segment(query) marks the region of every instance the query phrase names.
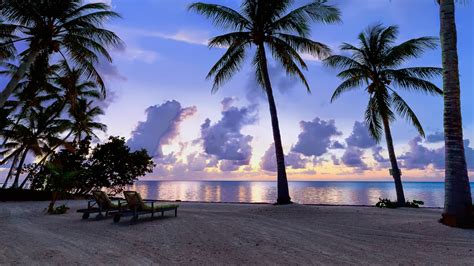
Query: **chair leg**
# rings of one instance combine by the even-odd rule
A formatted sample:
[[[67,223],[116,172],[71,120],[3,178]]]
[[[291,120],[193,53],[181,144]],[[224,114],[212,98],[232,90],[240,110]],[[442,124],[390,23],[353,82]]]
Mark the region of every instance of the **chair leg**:
[[[94,218],[97,220],[103,219],[104,217],[102,213],[101,213],[97,214],[98,215]]]

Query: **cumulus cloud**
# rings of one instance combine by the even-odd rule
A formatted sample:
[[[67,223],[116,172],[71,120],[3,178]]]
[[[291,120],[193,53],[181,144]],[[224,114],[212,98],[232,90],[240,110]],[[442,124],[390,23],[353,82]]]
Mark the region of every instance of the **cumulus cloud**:
[[[381,153],[383,150],[383,148],[379,146],[376,146],[372,148],[373,153],[373,157],[376,162],[380,163],[384,163],[389,162],[389,159],[385,158]]]
[[[187,156],[187,161],[188,169],[191,171],[202,171],[210,165],[210,160],[211,158],[205,154],[201,153],[192,153]]]
[[[253,138],[251,135],[243,135],[241,131],[243,127],[253,124],[257,121],[257,109],[255,105],[239,108],[232,105],[235,99],[225,98],[222,102],[223,108],[222,113],[222,117],[217,123],[212,124],[210,119],[206,119],[201,126],[201,137],[200,141],[206,154],[214,156],[218,160],[231,161],[229,162],[221,162],[220,168],[225,170],[234,169],[238,166],[249,164],[252,153],[252,148],[250,144]]]
[[[275,150],[274,144],[271,144],[269,148],[266,151],[261,159],[260,164],[261,169],[272,172],[277,172],[277,166]],[[287,167],[291,167],[293,169],[304,169],[309,161],[308,159],[303,157],[301,154],[293,152],[289,152],[288,155],[285,155],[285,163]]]
[[[341,160],[344,164],[345,165],[351,167],[356,168],[361,171],[368,170],[368,166],[367,165],[363,160],[363,150],[353,146],[349,146],[345,151],[345,152],[341,158]]]
[[[418,169],[423,170],[427,168],[428,166],[432,166],[433,168],[441,170],[445,168],[445,147],[435,148],[429,148],[423,145],[423,141],[421,137],[416,137],[409,142],[409,150],[405,153],[400,156],[399,159],[402,160],[403,167],[410,169]],[[474,148],[470,147],[470,140],[464,139],[464,146],[467,166],[469,170],[474,170]],[[426,140],[426,143],[439,142],[440,137],[436,139]],[[444,140],[444,136],[442,139]]]
[[[133,130],[131,138],[127,142],[128,146],[134,150],[145,148],[152,157],[163,157],[162,148],[163,145],[167,144],[178,135],[178,128],[182,121],[195,114],[197,110],[195,106],[183,108],[179,102],[172,100],[160,105],[152,106],[146,109],[146,120],[139,123],[135,129]]]
[[[339,160],[334,154],[332,155],[331,156],[331,160],[333,163],[333,165],[337,166],[341,164],[340,158]]]
[[[333,142],[329,148],[332,149],[345,149],[345,145],[340,142],[336,140],[336,141]]]
[[[342,133],[338,131],[335,125],[335,120],[330,120],[326,121],[321,119],[317,117],[312,121],[307,122],[301,120],[300,125],[302,132],[299,134],[297,143],[292,147],[291,151],[294,152],[300,153],[306,156],[320,156],[326,153],[333,144],[331,141],[331,137],[340,136]]]
[[[351,134],[346,140],[347,145],[363,149],[370,148],[376,145],[376,143],[369,133],[369,131],[366,125],[362,122],[356,121],[353,127],[353,130]]]
[[[442,132],[437,132],[427,135],[426,140],[429,143],[434,143],[443,142],[444,140],[444,133]]]
[[[239,163],[241,162],[229,160],[221,160],[219,164],[219,169],[224,172],[228,172],[237,171],[242,164]]]
[[[444,153],[444,148],[432,149],[426,147],[422,145],[422,137],[416,137],[409,142],[409,151],[399,157],[403,162],[403,167],[410,169],[425,169],[428,165],[432,165],[435,169],[443,169],[444,167],[445,156]]]

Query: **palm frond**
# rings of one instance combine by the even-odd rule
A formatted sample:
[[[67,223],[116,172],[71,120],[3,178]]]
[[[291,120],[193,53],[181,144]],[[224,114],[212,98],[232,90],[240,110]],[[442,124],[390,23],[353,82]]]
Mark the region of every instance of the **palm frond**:
[[[404,70],[400,71],[394,70],[396,71],[387,71],[387,76],[389,76],[393,82],[397,87],[402,89],[406,89],[410,91],[415,91],[422,92],[426,94],[435,95],[442,95],[443,91],[434,84],[428,81],[417,77],[409,75],[413,74],[413,70]],[[427,75],[435,74],[433,72]],[[425,71],[424,75],[428,74]],[[418,74],[422,74],[419,71]],[[424,70],[419,70],[422,72]]]
[[[383,129],[383,125],[382,118],[379,113],[378,110],[379,109],[377,103],[376,99],[372,96],[369,100],[366,111],[365,112],[365,121],[368,127],[370,135],[375,139],[377,143],[379,143],[382,137]]]
[[[238,45],[234,47],[230,47],[226,53],[216,64],[211,70],[208,75],[208,79],[209,78],[214,75],[214,82],[212,90],[212,93],[214,93],[241,68],[243,62],[245,58],[245,49],[244,45]]]
[[[327,4],[327,1],[323,0],[318,0],[311,3],[307,4],[295,9],[291,11],[286,15],[277,20],[270,25],[271,29],[278,31],[297,32],[300,36],[304,37],[309,34],[309,27],[308,23],[309,21],[326,23],[327,24],[333,23],[341,21],[339,9],[334,6]]]
[[[342,82],[335,90],[331,98],[331,103],[335,101],[338,98],[344,93],[358,88],[363,84],[363,80],[359,77],[352,77]]]
[[[213,4],[209,4],[198,2],[199,3],[194,3],[189,6],[188,9],[196,12],[203,15],[208,18],[211,19],[216,26],[221,27],[225,29],[241,30],[249,26],[250,22],[243,16],[236,11],[232,9],[225,6]]]
[[[438,45],[438,38],[434,37],[422,37],[420,38],[412,39],[405,42],[399,45],[392,47],[388,50],[387,54],[384,59],[384,65],[393,67],[398,66],[403,63],[410,59],[417,58],[428,49],[435,49]]]
[[[402,117],[411,123],[417,130],[422,137],[426,137],[422,126],[415,113],[403,99],[403,98],[399,96],[396,92],[392,92],[392,96],[391,99],[394,106],[396,112]]]
[[[331,55],[331,49],[326,45],[322,43],[313,41],[307,38],[302,37],[283,33],[279,33],[275,36],[283,40],[296,50],[301,53],[306,53],[316,57],[320,59],[324,59]]]
[[[303,60],[299,56],[298,54],[289,49],[285,42],[283,42],[278,39],[274,39],[274,41],[269,43],[270,49],[271,47],[273,57],[282,65],[288,75],[296,77],[301,81],[306,88],[307,92],[311,92],[310,87],[303,73],[295,63],[294,58],[299,58],[302,63],[304,64],[303,67],[306,67]]]

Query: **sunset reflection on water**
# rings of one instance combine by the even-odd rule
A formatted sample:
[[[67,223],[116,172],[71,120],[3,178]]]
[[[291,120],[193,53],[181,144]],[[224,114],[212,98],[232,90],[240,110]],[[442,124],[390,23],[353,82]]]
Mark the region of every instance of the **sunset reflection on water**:
[[[191,201],[220,202],[232,202],[273,203],[276,198],[276,182],[225,181],[138,181],[128,189],[139,191],[145,198],[151,199]],[[290,182],[289,186],[292,199],[294,202],[306,204],[362,205],[373,205],[381,198],[388,198],[395,199],[395,192],[393,183],[389,182],[309,182]],[[404,184],[407,199],[425,200],[425,206],[434,207],[442,207],[444,196],[444,188],[443,183],[435,183],[409,182]]]

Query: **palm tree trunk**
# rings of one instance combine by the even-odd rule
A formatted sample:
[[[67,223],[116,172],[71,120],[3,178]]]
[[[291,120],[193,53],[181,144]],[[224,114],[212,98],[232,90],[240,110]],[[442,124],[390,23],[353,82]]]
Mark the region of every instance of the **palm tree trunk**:
[[[25,161],[27,155],[29,150],[30,149],[26,148],[17,167],[16,168],[16,175],[13,183],[11,187],[12,188],[18,188],[19,179],[21,174],[21,170]]]
[[[21,79],[22,79],[40,52],[39,50],[32,50],[27,57],[26,60],[22,61],[21,64],[18,69],[10,80],[6,87],[4,89],[0,94],[0,108],[3,108],[4,105],[12,93],[13,93]]]
[[[397,197],[397,206],[401,207],[405,206],[406,201],[405,200],[404,192],[402,183],[401,178],[401,170],[399,169],[397,159],[395,153],[392,136],[390,126],[388,119],[383,118],[383,122],[384,128],[389,156],[390,161],[392,166],[391,173],[394,179]]]
[[[5,189],[7,186],[7,184],[11,177],[15,168],[21,153],[21,152],[17,154],[16,154],[12,162],[12,164],[8,173],[7,177],[6,177],[4,182],[2,186],[2,189]]]
[[[446,225],[455,226],[463,226],[467,224],[472,214],[472,200],[466,162],[464,149],[461,110],[460,89],[457,48],[457,36],[455,20],[455,7],[454,0],[440,0],[440,32],[442,53],[444,97],[444,120],[445,142],[445,153],[446,157],[445,166],[445,203],[444,210],[441,221]]]
[[[268,67],[266,59],[265,49],[263,45],[258,46],[258,51],[260,54],[260,58],[262,58],[264,62],[260,62],[263,77],[263,80],[268,99],[271,118],[277,164],[277,181],[278,191],[277,204],[291,204],[291,199],[289,195],[288,183],[287,178],[285,166],[284,152],[283,151],[278,119],[277,110],[273,94],[270,78],[268,72]]]

